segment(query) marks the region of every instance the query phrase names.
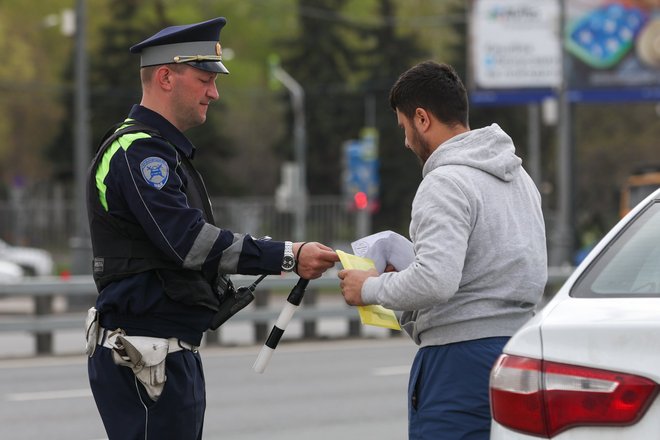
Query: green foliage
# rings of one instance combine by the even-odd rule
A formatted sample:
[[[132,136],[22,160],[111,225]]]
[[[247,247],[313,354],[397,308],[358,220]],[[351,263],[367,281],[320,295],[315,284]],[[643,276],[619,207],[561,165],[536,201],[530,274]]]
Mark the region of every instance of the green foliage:
[[[230,75],[217,78],[220,100],[210,107],[207,124],[187,133],[198,147],[196,158],[212,195],[272,195],[279,181],[279,163],[293,157],[291,103],[286,90],[270,90],[267,57],[278,53],[286,70],[304,86],[306,97],[308,141],[307,170],[312,195],[341,193],[342,143],[357,136],[364,126],[372,122],[379,131],[381,170],[381,210],[374,218],[374,229],[393,229],[406,234],[411,201],[422,174],[416,159],[403,145],[403,136],[387,103],[388,90],[399,74],[420,60],[431,59],[452,64],[467,79],[467,33],[465,0],[220,0],[87,0],[87,46],[90,62],[92,148],[108,126],[124,117],[131,105],[140,99],[137,57],[128,53],[128,47],[167,25],[189,23],[223,15],[229,19],[221,38]],[[62,10],[76,5],[74,0],[25,1],[3,0],[0,4],[0,48],[4,55],[0,71],[0,169],[5,187],[19,175],[31,186],[73,182],[73,37],[62,33],[60,22]],[[639,161],[655,162],[659,126],[657,109],[651,103],[618,105],[577,105],[574,116],[576,222],[596,216],[608,227],[617,219],[617,191],[630,169]],[[474,129],[496,122],[512,136],[519,154],[526,160],[528,120],[525,106],[472,108],[471,125]],[[542,127],[542,176],[545,188],[556,186],[555,152],[557,145],[556,126]],[[556,193],[544,193],[544,205],[552,211]]]
[[[51,25],[47,19],[51,14],[56,22],[60,17],[56,15],[65,2],[59,1],[34,4],[15,0],[0,2],[0,50],[3,54],[3,61],[0,66],[0,173],[6,186],[18,179],[28,186],[43,183],[48,171],[46,164],[40,159],[42,152],[41,147],[54,133],[63,115],[61,110],[54,104],[60,91],[61,86],[59,76],[61,65],[58,61],[67,57],[70,46],[68,39],[60,33],[58,24]]]
[[[306,92],[306,105],[308,132],[308,162],[309,189],[312,194],[341,193],[342,146],[345,141],[357,137],[360,129],[372,123],[380,132],[379,154],[381,165],[381,209],[375,220],[377,226],[400,230],[407,227],[411,201],[420,177],[420,168],[413,154],[405,150],[402,136],[399,132],[387,99],[389,89],[398,76],[424,54],[412,37],[397,34],[393,19],[397,12],[393,0],[381,0],[366,2],[350,2],[346,0],[331,0],[317,1],[301,0],[299,6],[300,28],[304,38],[290,40],[284,62],[285,69],[301,83]]]
[[[347,36],[352,30],[339,13],[346,4],[348,0],[300,0],[297,11],[301,36],[288,39],[281,44],[282,67],[300,83],[305,92],[305,103],[307,138],[307,165],[308,187],[311,194],[338,194],[340,190],[341,160],[341,146],[344,141],[356,135],[360,127],[363,112],[361,96],[350,86],[351,78],[358,66],[354,48],[350,46]],[[287,140],[279,144],[279,153],[286,158],[292,158],[293,147]],[[288,96],[283,89],[281,98],[288,100]],[[291,126],[292,121],[290,116],[288,120]]]
[[[138,0],[123,0],[112,4],[109,13],[112,19],[102,24],[98,32],[101,38],[98,47],[90,53],[89,81],[92,86],[90,95],[92,114],[92,138],[98,141],[110,126],[124,119],[131,104],[139,101],[141,93],[138,72],[139,58],[129,52],[128,48],[164,26],[169,25],[166,19],[160,15],[150,20],[143,19],[138,22],[134,18],[135,13],[140,10],[140,5],[145,3]],[[160,4],[158,2],[151,2],[142,8]]]
[[[379,0],[378,14],[382,19],[381,25],[374,28],[371,32],[374,44],[367,53],[370,74],[365,83],[366,90],[376,98],[376,111],[375,124],[380,134],[379,146],[381,170],[381,187],[380,196],[381,208],[374,220],[375,229],[393,229],[407,236],[411,204],[421,177],[421,167],[415,155],[404,147],[404,137],[396,122],[396,118],[388,102],[389,89],[399,76],[427,54],[416,41],[413,34],[398,35],[392,18],[397,16],[394,3],[390,0]]]

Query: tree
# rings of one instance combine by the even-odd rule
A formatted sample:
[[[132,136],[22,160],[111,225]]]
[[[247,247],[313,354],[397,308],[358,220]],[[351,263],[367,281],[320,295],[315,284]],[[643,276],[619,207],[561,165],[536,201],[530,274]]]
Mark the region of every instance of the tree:
[[[92,144],[88,146],[90,155],[92,155],[103,134],[115,123],[121,121],[125,116],[132,102],[139,100],[140,92],[139,78],[135,68],[126,68],[136,65],[136,59],[127,51],[130,46],[144,37],[145,23],[137,23],[133,17],[140,4],[137,0],[126,0],[121,2],[116,2],[109,11],[112,18],[100,27],[101,42],[98,48],[87,45],[86,49],[89,54],[89,77],[91,124],[91,136]],[[59,133],[47,149],[47,154],[56,171],[54,178],[62,182],[71,183],[73,179],[73,149],[74,143],[73,124],[70,119],[67,124],[63,124]],[[62,97],[62,103],[70,115],[74,115],[74,91],[72,86],[68,93]],[[73,58],[64,73],[65,78],[73,79]],[[92,33],[88,21],[87,34]],[[155,25],[146,24],[146,28],[155,28]]]
[[[395,19],[396,13],[393,0],[380,0],[369,3],[351,4],[345,0],[326,0],[320,1],[300,0],[299,15],[302,38],[286,42],[293,48],[284,61],[285,68],[301,83],[307,94],[307,114],[309,141],[307,169],[310,193],[315,194],[337,194],[341,192],[342,144],[347,140],[357,137],[364,126],[375,123],[380,134],[379,153],[381,164],[381,209],[376,218],[376,226],[402,230],[408,224],[411,201],[420,178],[421,171],[414,156],[403,147],[403,137],[398,128],[387,99],[389,89],[400,73],[408,68],[426,52],[417,47],[413,37],[396,35]],[[365,16],[373,17],[375,9],[377,19],[363,20],[349,19],[344,14],[348,7],[361,9]]]
[[[408,69],[427,53],[417,45],[413,36],[405,35],[401,36],[396,34],[396,12],[392,0],[378,0],[378,13],[380,24],[369,30],[368,35],[374,43],[365,53],[363,64],[369,75],[363,84],[364,92],[375,98],[375,123],[379,132],[380,186],[380,200],[381,208],[374,218],[375,229],[393,229],[407,235],[411,204],[421,177],[421,168],[415,156],[404,147],[404,136],[396,123],[396,119],[388,101],[389,90],[400,74]]]
[[[63,117],[63,110],[57,103],[57,97],[63,88],[57,83],[60,67],[59,60],[66,55],[70,47],[67,37],[61,34],[58,26],[50,27],[45,21],[50,14],[56,19],[55,11],[60,12],[63,6],[56,3],[47,5],[22,2],[3,2],[0,6],[0,49],[3,54],[3,61],[0,65],[0,115],[0,172],[6,185],[28,188],[48,181],[50,170],[49,164],[42,159],[43,147],[54,133]]]
[[[341,154],[343,142],[356,136],[363,121],[363,98],[351,85],[351,80],[358,68],[356,50],[348,44],[348,36],[355,31],[338,15],[348,0],[300,0],[298,7],[301,38],[285,41],[283,67],[302,85],[306,95],[307,163],[308,189],[311,194],[340,194]],[[285,142],[279,146],[280,152],[287,157],[291,157],[292,146]]]

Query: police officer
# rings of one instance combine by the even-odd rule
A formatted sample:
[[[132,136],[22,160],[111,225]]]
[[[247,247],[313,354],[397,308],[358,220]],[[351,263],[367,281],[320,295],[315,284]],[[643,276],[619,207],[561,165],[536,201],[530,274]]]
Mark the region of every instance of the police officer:
[[[339,260],[336,253],[320,243],[297,243],[258,239],[215,227],[206,189],[191,162],[196,149],[182,132],[205,122],[208,106],[219,97],[215,82],[218,75],[229,73],[221,60],[220,31],[227,21],[221,17],[196,24],[168,27],[129,49],[141,57],[142,101],[132,108],[126,120],[110,131],[89,168],[88,209],[94,258],[93,274],[100,294],[88,320],[88,371],[91,388],[109,439],[201,439],[205,407],[205,386],[200,355],[197,350],[204,332],[212,326],[223,304],[233,297],[226,274],[274,274],[295,270],[302,278],[315,279]]]

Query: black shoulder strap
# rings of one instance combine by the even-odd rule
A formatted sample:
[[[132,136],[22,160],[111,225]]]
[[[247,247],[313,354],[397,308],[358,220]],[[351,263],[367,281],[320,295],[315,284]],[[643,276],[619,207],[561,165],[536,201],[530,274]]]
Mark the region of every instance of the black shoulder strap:
[[[188,157],[183,154],[180,154],[182,166],[186,169],[187,173],[190,178],[192,184],[196,189],[201,199],[200,201],[203,208],[204,217],[208,223],[215,225],[215,222],[212,207],[204,183],[200,174],[194,167]]]
[[[147,125],[135,120],[129,120],[113,125],[104,135],[98,148],[94,162],[95,164],[97,158],[117,139],[125,134],[130,133],[144,132],[156,137],[158,137],[168,142],[160,133],[159,131]],[[211,204],[207,194],[206,188],[200,175],[193,165],[189,158],[183,154],[179,154],[182,166],[190,178],[191,182],[200,198],[200,202],[202,206],[205,219],[208,223],[215,225],[215,221]]]
[[[103,154],[102,152],[106,150],[114,141],[125,134],[130,133],[145,132],[151,135],[162,137],[158,131],[146,125],[134,120],[128,120],[114,125],[109,129],[106,132],[102,138],[95,155]]]

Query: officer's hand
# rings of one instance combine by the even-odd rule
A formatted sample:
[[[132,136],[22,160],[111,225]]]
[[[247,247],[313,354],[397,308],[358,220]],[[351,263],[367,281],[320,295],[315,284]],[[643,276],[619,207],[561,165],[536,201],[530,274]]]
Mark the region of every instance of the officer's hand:
[[[335,263],[339,261],[339,257],[334,250],[318,242],[308,242],[300,249],[304,242],[297,242],[293,244],[293,251],[297,258],[296,273],[301,277],[307,279],[314,279],[318,278],[327,270],[333,267]]]
[[[365,270],[344,270],[339,271],[338,276],[340,280],[340,285],[341,291],[346,303],[350,305],[357,306],[365,305],[362,300],[361,291],[363,285],[367,278],[372,277],[377,277],[378,273],[375,269]]]

